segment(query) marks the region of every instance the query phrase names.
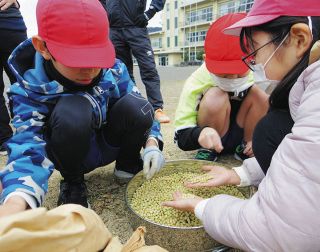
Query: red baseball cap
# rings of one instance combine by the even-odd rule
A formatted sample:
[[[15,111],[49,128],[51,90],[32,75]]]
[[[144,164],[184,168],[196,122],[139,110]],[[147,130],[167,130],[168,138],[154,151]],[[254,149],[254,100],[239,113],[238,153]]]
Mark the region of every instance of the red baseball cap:
[[[38,0],[36,12],[38,27],[38,34],[46,43],[47,48],[57,61],[68,67],[93,68],[108,68],[113,66],[115,61],[115,50],[113,45],[109,39],[109,23],[106,11],[98,0]]]
[[[207,69],[212,73],[217,74],[243,74],[248,71],[248,68],[241,60],[244,55],[240,47],[239,38],[226,35],[223,33],[224,29],[244,18],[247,15],[244,13],[233,13],[222,16],[218,19],[212,24],[207,33],[204,46],[205,48],[205,61]]]
[[[255,0],[251,10],[248,14],[247,17],[225,29],[224,33],[231,35],[239,35],[242,28],[260,25],[271,21],[281,16],[320,16],[320,0]]]

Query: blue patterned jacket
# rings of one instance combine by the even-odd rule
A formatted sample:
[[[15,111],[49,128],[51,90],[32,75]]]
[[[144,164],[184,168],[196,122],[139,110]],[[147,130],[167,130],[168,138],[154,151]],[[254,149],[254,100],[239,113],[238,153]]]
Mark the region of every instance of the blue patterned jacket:
[[[45,146],[43,127],[59,98],[63,96],[77,95],[81,95],[90,100],[94,114],[94,126],[98,129],[106,123],[108,106],[110,106],[123,96],[131,92],[139,93],[139,91],[130,78],[127,70],[125,66],[121,61],[117,60],[112,68],[103,70],[103,76],[99,84],[89,91],[85,92],[79,91],[71,92],[67,90],[60,84],[56,81],[50,81],[45,72],[43,66],[43,57],[35,51],[30,39],[25,41],[17,47],[9,58],[8,62],[11,69],[17,78],[17,82],[11,86],[8,92],[9,99],[12,103],[14,116],[12,123],[16,130],[12,138],[7,142],[8,154],[8,161],[6,166],[0,173],[0,178],[4,189],[1,196],[1,202],[12,192],[22,192],[34,197],[39,207],[42,203],[48,187],[48,180],[54,168],[53,163],[48,159]],[[156,137],[162,146],[162,139],[159,122],[155,120],[149,136]]]

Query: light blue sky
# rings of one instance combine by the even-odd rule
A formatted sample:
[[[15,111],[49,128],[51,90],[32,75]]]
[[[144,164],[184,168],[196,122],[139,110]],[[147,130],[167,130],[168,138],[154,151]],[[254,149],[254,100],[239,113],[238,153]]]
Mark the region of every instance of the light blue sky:
[[[37,0],[18,0],[21,5],[21,11],[28,29],[28,35],[29,37],[33,35],[37,34],[37,29],[35,12]],[[161,14],[157,13],[153,19],[149,22],[149,26],[161,26]],[[148,0],[148,6],[152,0]]]

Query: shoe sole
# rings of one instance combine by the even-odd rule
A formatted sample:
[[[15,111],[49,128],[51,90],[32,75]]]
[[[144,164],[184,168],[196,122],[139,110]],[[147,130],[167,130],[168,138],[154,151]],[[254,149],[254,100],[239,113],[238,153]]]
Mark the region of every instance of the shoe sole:
[[[239,161],[243,161],[237,153],[234,153],[234,158]]]
[[[113,175],[114,179],[117,184],[122,185],[128,184],[132,178],[123,178],[119,177],[114,174]]]
[[[217,162],[218,158],[218,156],[217,158],[216,156],[214,160],[209,160],[203,159],[193,158],[196,160],[200,160],[212,162]]]

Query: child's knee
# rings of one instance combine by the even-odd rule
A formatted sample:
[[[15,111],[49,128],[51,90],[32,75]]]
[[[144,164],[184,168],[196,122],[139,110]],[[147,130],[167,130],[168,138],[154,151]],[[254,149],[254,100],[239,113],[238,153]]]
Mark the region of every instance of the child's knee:
[[[68,136],[76,136],[80,137],[84,134],[86,136],[88,131],[91,131],[92,123],[92,108],[90,102],[86,98],[79,96],[71,96],[69,97],[62,97],[57,104],[51,115],[49,122],[49,127],[51,128],[51,132],[58,134],[62,134],[68,138]]]
[[[204,112],[210,115],[215,114],[219,112],[225,108],[226,110],[229,105],[230,105],[229,100],[228,94],[220,89],[221,88],[210,88],[205,94],[200,103],[199,111]]]

